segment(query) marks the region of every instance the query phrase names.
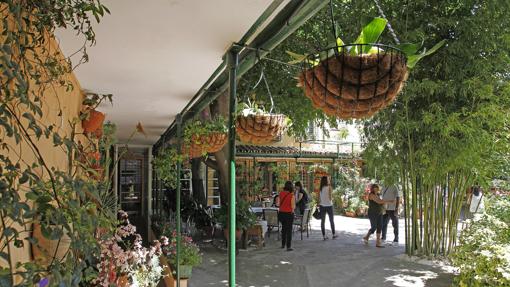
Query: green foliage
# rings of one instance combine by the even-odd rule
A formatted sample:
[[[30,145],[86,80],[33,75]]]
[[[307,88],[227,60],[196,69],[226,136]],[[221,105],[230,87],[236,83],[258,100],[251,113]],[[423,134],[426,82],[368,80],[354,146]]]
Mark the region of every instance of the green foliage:
[[[202,136],[207,136],[214,133],[227,133],[228,131],[225,119],[221,116],[218,116],[211,120],[212,121],[207,121],[203,122],[199,120],[192,121],[185,126],[183,136],[184,134],[184,143],[187,144],[191,143],[193,140],[197,143],[201,143],[199,138]]]
[[[459,275],[454,279],[457,286],[510,286],[510,280],[510,198],[506,197],[493,197],[486,202],[486,209],[483,214],[475,215],[475,218],[461,234],[459,245],[451,256],[452,264],[459,268]]]
[[[361,33],[353,44],[366,44],[377,43],[387,24],[387,21],[388,20],[376,17],[362,29]],[[368,54],[372,52],[372,45],[363,45],[359,51],[357,46],[354,46],[351,52],[352,55],[364,54]],[[377,53],[377,48],[374,52]]]
[[[456,223],[466,188],[476,182],[487,187],[492,178],[501,176],[509,157],[508,131],[509,127],[510,89],[508,71],[510,70],[508,48],[510,36],[510,2],[497,0],[483,1],[469,0],[461,3],[454,1],[443,1],[432,4],[428,1],[414,1],[408,6],[399,1],[388,1],[383,8],[387,11],[402,11],[397,14],[407,21],[392,20],[393,26],[403,42],[418,42],[428,36],[424,44],[447,41],[446,47],[437,51],[434,56],[423,59],[421,65],[412,70],[405,88],[396,103],[363,122],[364,157],[371,172],[375,171],[384,182],[393,181],[399,177],[403,187],[409,214],[413,219],[407,222],[410,229],[412,238],[408,238],[408,243],[417,244],[409,246],[407,251],[429,255],[448,252],[456,242]],[[438,186],[451,193],[451,202],[445,205],[446,214],[442,214],[442,207],[433,205],[446,202],[434,188]],[[417,213],[419,200],[425,210],[434,210],[435,217]],[[447,236],[448,247],[441,246],[441,236]],[[418,49],[409,45],[405,48],[411,51]],[[415,219],[415,215],[424,221],[422,225]]]
[[[256,215],[250,211],[250,206],[249,202],[242,200],[238,200],[236,204],[236,229],[240,229],[245,230],[249,228],[254,225],[257,221]],[[215,214],[216,222],[220,223],[224,228],[228,227],[228,206],[224,205]]]
[[[159,150],[158,154],[153,160],[153,164],[157,174],[158,178],[164,181],[166,186],[171,189],[175,189],[180,178],[179,174],[177,174],[177,164],[183,161],[183,157],[177,153],[176,149],[171,147],[167,147]]]
[[[62,119],[61,124],[48,123],[45,104],[49,97],[55,96],[54,91],[63,90],[70,93],[75,88],[68,75],[76,66],[89,60],[84,48],[96,42],[92,25],[95,19],[98,23],[102,16],[110,11],[102,4],[96,0],[20,1],[6,0],[0,6],[1,21],[0,26],[0,128],[2,154],[0,158],[0,218],[3,230],[0,241],[13,244],[2,244],[0,254],[8,263],[8,267],[0,269],[0,286],[13,286],[13,273],[18,275],[16,286],[32,286],[51,273],[50,286],[76,286],[89,282],[98,275],[96,265],[100,257],[100,250],[96,236],[97,229],[111,230],[115,223],[107,207],[102,206],[101,196],[108,187],[103,182],[83,175],[93,174],[94,170],[84,166],[76,160],[86,157],[76,138],[76,126],[81,119]],[[18,262],[18,248],[30,248],[27,244],[39,244],[31,232],[31,225],[34,221],[40,223],[44,238],[59,240],[65,234],[71,238],[70,250],[64,259],[54,259],[48,266],[33,262]],[[81,60],[74,66],[57,51],[48,48],[54,31],[62,28],[73,29],[85,44],[76,54],[82,54]],[[50,166],[45,155],[39,149],[39,140],[49,140],[57,148],[66,152],[68,157],[62,170]],[[53,114],[63,118],[63,107],[51,107]],[[63,133],[69,127],[71,133]],[[35,158],[33,163],[25,160]]]

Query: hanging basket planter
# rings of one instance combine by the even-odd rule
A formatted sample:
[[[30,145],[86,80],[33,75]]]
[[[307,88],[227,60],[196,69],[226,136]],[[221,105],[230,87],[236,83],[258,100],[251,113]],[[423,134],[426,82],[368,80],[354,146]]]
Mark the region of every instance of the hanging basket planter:
[[[184,143],[182,146],[182,150],[183,154],[187,154],[191,158],[195,158],[207,155],[207,153],[214,153],[222,149],[227,142],[228,141],[227,130],[224,117],[217,117],[210,121],[203,122],[199,120],[195,120],[185,126],[184,135]]]
[[[82,126],[85,133],[93,133],[95,132],[103,126],[103,123],[105,118],[105,114],[101,112],[95,110],[91,110],[87,113],[89,114],[87,118],[82,120]]]
[[[282,114],[276,114],[265,113],[261,114],[238,115],[236,119],[236,131],[241,141],[245,143],[258,144],[267,144],[273,142],[276,138],[282,134],[286,127],[286,116]]]
[[[192,135],[191,140],[189,146],[183,145],[183,153],[188,154],[190,158],[197,158],[203,156],[208,153],[213,153],[221,150],[228,140],[227,133],[211,133],[206,135]]]
[[[328,115],[344,119],[356,118],[356,119],[369,117],[391,103],[401,91],[407,78],[408,72],[405,55],[399,50],[390,46],[378,44],[353,44],[328,48],[318,55],[310,55],[305,58],[303,69],[299,76],[299,84],[303,89],[306,96],[312,100],[313,106],[320,109]],[[365,46],[369,46],[370,53],[351,53],[350,50],[363,51]],[[320,57],[326,53],[332,55],[324,59]]]

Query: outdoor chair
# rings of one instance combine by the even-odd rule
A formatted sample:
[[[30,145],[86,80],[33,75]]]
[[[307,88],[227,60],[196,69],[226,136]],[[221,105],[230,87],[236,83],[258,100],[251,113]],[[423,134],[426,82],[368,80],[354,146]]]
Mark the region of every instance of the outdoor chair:
[[[307,238],[309,237],[309,224],[310,220],[311,210],[307,208],[307,209],[304,210],[303,215],[299,215],[294,218],[294,222],[293,225],[295,226],[299,226],[300,231],[301,235],[301,240],[303,240],[303,233],[306,228]]]
[[[277,228],[278,232],[278,233],[277,237],[279,241],[279,232],[280,234],[278,215],[278,210],[266,209],[264,211],[264,217],[267,222],[268,230],[267,235],[268,233],[268,239],[270,236],[270,234],[273,229],[273,228]]]

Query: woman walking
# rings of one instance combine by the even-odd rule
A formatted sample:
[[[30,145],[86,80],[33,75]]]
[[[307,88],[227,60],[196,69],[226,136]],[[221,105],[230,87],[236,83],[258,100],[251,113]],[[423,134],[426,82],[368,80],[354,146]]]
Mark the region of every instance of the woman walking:
[[[376,247],[384,248],[385,247],[381,242],[381,236],[383,221],[383,204],[388,203],[394,203],[396,200],[382,200],[380,197],[380,187],[376,184],[372,184],[370,187],[370,192],[368,197],[369,201],[368,217],[370,221],[371,227],[368,232],[363,238],[363,240],[367,245],[370,236],[376,231],[377,240],[376,241]]]
[[[282,225],[282,244],[281,248],[287,247],[287,251],[292,251],[291,245],[292,235],[292,228],[294,216],[295,203],[294,190],[293,185],[291,181],[287,181],[284,186],[283,190],[279,194],[277,201],[278,201],[279,211],[278,217]]]
[[[320,186],[319,207],[321,218],[321,228],[323,237],[323,241],[328,239],[325,232],[325,222],[326,214],[328,215],[331,227],[332,235],[333,240],[338,237],[335,232],[334,217],[332,199],[332,188],[328,182],[328,178],[326,176],[322,176],[320,183]]]

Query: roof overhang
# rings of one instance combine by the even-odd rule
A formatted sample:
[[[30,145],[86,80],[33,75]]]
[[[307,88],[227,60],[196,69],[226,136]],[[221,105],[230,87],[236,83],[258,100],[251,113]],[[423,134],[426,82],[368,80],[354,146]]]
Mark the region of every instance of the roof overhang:
[[[107,119],[117,124],[117,138],[122,142],[126,142],[131,136],[138,122],[142,124],[148,136],[138,135],[131,139],[132,144],[154,144],[174,119],[193,98],[212,74],[221,65],[224,52],[236,41],[250,42],[291,2],[303,2],[286,0],[157,0],[147,1],[125,0],[121,1],[103,0],[104,4],[110,9],[112,15],[106,15],[95,28],[97,45],[87,48],[90,61],[74,70],[83,90],[99,93],[110,93],[114,95],[114,106],[104,105],[98,108],[107,114]],[[65,56],[70,55],[84,44],[71,30],[63,30],[56,33]],[[80,60],[74,57],[74,62]]]

